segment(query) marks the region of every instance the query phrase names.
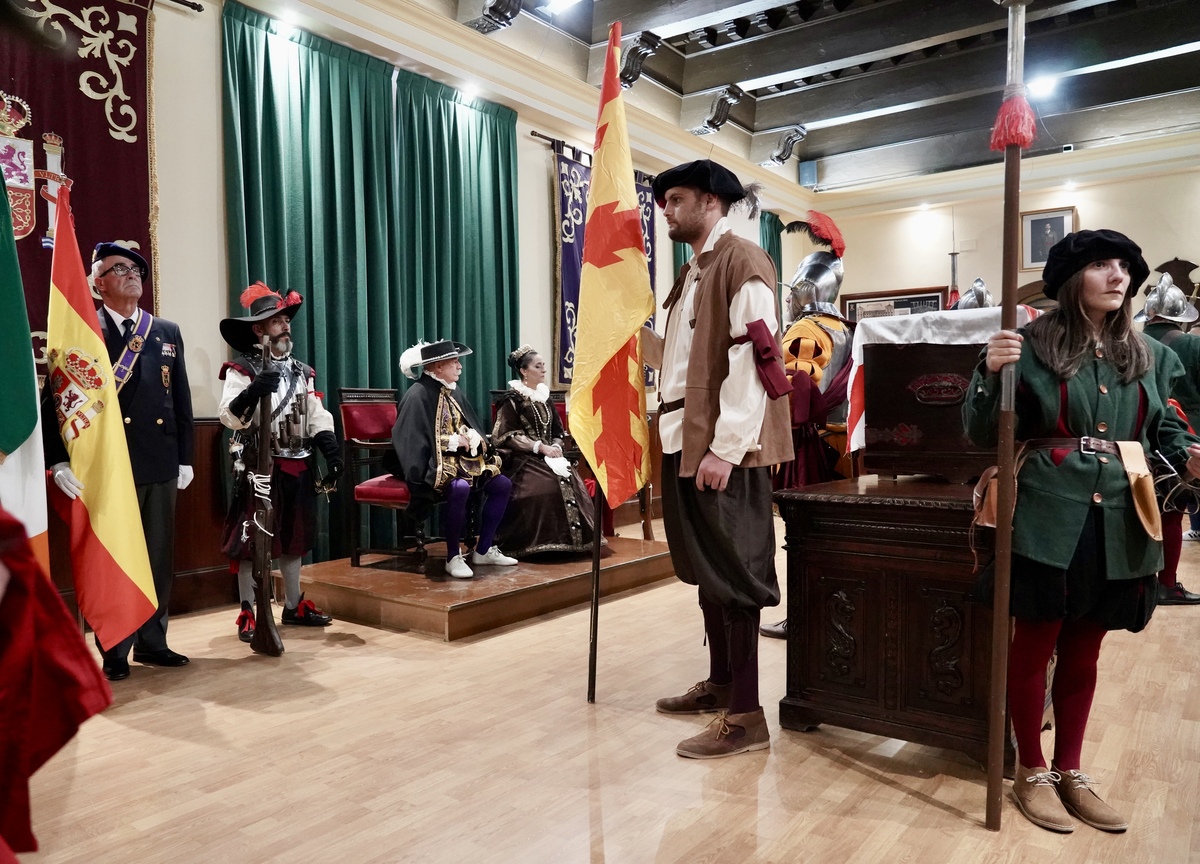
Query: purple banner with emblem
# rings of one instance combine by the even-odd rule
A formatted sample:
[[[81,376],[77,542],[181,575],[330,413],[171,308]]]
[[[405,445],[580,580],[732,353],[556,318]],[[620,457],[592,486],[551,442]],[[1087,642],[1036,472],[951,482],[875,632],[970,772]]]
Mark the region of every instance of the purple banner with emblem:
[[[555,323],[552,388],[567,388],[572,382],[580,280],[582,266],[585,219],[591,168],[580,160],[585,155],[577,152],[574,159],[555,149],[556,286]],[[649,266],[651,290],[655,291],[655,228],[653,192],[649,182],[639,174],[635,183],[641,210],[642,229]],[[647,387],[653,386],[653,373],[647,369]]]
[[[54,198],[63,175],[71,179],[74,222],[86,269],[91,265],[91,250],[98,241],[115,241],[136,249],[154,265],[151,229],[150,122],[148,111],[148,13],[145,6],[119,0],[14,0],[14,5],[28,16],[28,26],[35,38],[24,39],[8,29],[0,30],[0,168],[12,210],[18,255],[39,375],[45,375],[45,345],[55,214]],[[140,305],[153,312],[153,283],[149,278]]]

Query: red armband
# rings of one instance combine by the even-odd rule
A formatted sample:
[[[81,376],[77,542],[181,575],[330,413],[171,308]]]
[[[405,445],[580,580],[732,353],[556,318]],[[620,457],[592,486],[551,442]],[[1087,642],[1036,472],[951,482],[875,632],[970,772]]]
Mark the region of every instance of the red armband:
[[[772,400],[780,398],[792,390],[792,385],[788,380],[782,364],[782,353],[773,333],[761,318],[747,324],[747,335],[733,339],[734,344],[753,343],[756,370],[767,394]]]

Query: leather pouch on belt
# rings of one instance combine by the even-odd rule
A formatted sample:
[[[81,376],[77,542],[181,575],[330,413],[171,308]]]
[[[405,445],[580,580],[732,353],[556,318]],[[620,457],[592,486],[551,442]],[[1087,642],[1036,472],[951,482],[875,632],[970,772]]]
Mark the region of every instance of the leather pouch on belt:
[[[1116,442],[1129,482],[1137,515],[1148,536],[1157,541],[1161,542],[1163,538],[1162,531],[1161,514],[1155,492],[1152,474],[1146,460],[1144,451],[1139,441],[1119,441]]]

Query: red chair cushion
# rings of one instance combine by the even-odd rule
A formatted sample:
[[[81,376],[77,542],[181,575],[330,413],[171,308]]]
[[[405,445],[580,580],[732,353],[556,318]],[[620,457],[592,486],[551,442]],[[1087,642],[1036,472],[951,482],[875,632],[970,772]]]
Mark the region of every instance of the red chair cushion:
[[[370,479],[353,487],[355,502],[401,508],[407,507],[411,499],[409,488],[406,482],[391,475],[384,475]]]

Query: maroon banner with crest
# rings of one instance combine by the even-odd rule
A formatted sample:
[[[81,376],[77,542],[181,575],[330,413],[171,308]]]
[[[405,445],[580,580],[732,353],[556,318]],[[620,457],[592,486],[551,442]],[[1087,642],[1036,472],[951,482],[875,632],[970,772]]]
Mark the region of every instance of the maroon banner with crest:
[[[0,30],[0,166],[12,210],[17,248],[39,374],[45,374],[44,350],[53,242],[54,202],[60,176],[70,177],[77,237],[88,268],[92,249],[100,241],[117,241],[140,251],[153,265],[148,101],[148,10],[127,0],[15,0],[14,4],[29,16],[31,26],[61,47],[48,50],[7,30]],[[153,284],[149,280],[140,305],[153,312]]]

